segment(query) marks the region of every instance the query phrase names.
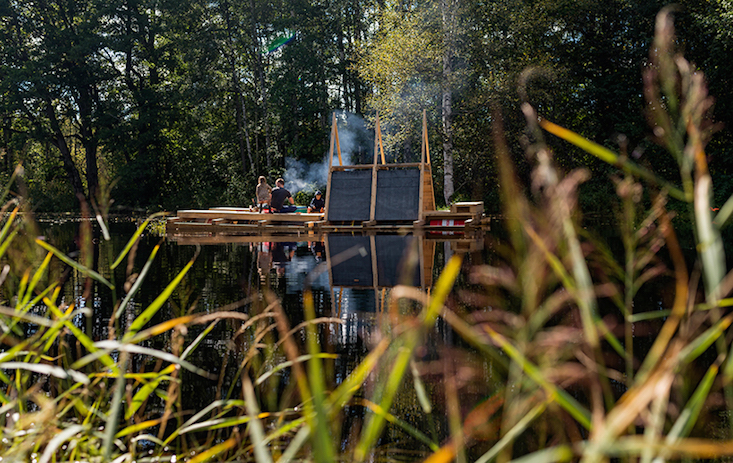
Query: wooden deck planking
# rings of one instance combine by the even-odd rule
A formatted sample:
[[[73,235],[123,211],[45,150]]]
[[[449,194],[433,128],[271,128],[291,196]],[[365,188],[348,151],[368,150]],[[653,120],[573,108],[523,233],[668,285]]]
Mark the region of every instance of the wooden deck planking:
[[[180,220],[203,219],[223,219],[231,221],[243,221],[258,222],[262,221],[271,222],[300,222],[302,223],[322,220],[324,214],[318,213],[299,213],[273,214],[254,212],[242,210],[218,209],[210,209],[208,210],[179,210],[176,215]]]

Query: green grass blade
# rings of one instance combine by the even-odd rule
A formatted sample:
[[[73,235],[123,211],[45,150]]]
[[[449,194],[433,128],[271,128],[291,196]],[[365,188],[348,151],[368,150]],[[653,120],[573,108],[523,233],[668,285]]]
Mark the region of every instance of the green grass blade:
[[[539,125],[545,130],[561,138],[591,154],[611,165],[617,166],[629,173],[638,177],[654,183],[667,189],[672,197],[687,202],[691,200],[682,190],[659,178],[651,172],[642,168],[604,147],[581,136],[576,133],[545,120],[541,120]]]
[[[574,458],[574,454],[572,448],[566,445],[560,445],[562,446],[553,447],[541,450],[525,456],[512,460],[512,463],[551,463],[572,461]]]
[[[629,317],[629,322],[632,323],[642,321],[668,317],[671,315],[672,311],[668,309],[663,310],[657,310],[645,312],[636,313]]]
[[[193,416],[182,425],[175,429],[168,438],[167,437],[163,444],[167,445],[185,429],[192,426],[209,413],[213,410],[223,406],[228,403],[222,400],[218,400],[213,402]]]
[[[326,406],[332,416],[340,411],[359,389],[368,376],[374,369],[389,345],[389,339],[383,339],[329,396]]]
[[[215,320],[200,333],[193,342],[189,344],[182,354],[180,355],[181,360],[185,360],[188,355],[195,350],[198,346],[203,340],[214,328],[218,324],[219,320]]]
[[[198,255],[198,248],[196,253],[193,257],[170,284],[163,291],[132,323],[123,337],[125,341],[130,339],[148,323],[168,299],[177,287],[193,265],[195,260]]]
[[[703,265],[703,274],[706,291],[706,299],[708,304],[715,305],[720,297],[719,292],[719,286],[725,275],[726,268],[725,253],[722,239],[717,225],[713,223],[710,208],[710,198],[712,194],[712,181],[709,175],[702,175],[695,184],[695,199],[694,203],[695,223],[698,234],[697,248]]]
[[[719,368],[719,364],[717,363],[710,367],[703,378],[685,407],[668,433],[665,442],[672,443],[682,437],[688,436],[698,418],[716,378]]]
[[[134,395],[132,401],[125,410],[125,420],[129,420],[140,408],[145,401],[153,394],[161,382],[165,380],[172,380],[170,376],[162,375],[150,381],[143,385]]]
[[[310,360],[314,357],[324,359],[337,359],[338,355],[334,354],[324,353],[320,353],[314,356],[308,354],[299,356],[298,358],[293,361],[288,361],[282,362],[270,370],[264,373],[257,378],[254,385],[259,385],[261,384],[274,374],[299,362],[304,362]]]
[[[678,355],[680,363],[688,364],[692,362],[706,351],[716,340],[720,338],[730,326],[733,321],[733,315],[729,315],[719,321],[696,338],[683,347],[680,351]]]
[[[13,230],[9,236],[4,240],[3,240],[1,245],[0,243],[0,257],[4,256],[11,243],[12,243],[14,239],[17,235],[18,234],[18,230]]]
[[[440,450],[439,445],[418,429],[405,421],[386,411],[378,405],[364,399],[363,403],[368,407],[370,411],[383,418],[386,422],[390,422],[400,428],[405,432],[429,447],[431,451],[436,452]]]
[[[31,279],[26,292],[26,296],[24,297],[22,302],[19,307],[21,309],[27,305],[30,300],[30,298],[37,285],[44,274],[51,260],[52,254],[48,253],[42,262],[42,263],[36,271]]]
[[[70,439],[75,435],[83,431],[84,427],[80,425],[72,425],[59,433],[50,440],[38,462],[39,463],[49,463],[54,456],[57,449],[65,442]]]
[[[411,371],[413,379],[414,387],[418,400],[418,402],[425,413],[428,414],[432,413],[432,405],[428,396],[423,382],[421,379],[418,371],[414,359],[410,363]]]
[[[45,334],[49,335],[46,350],[50,347],[50,343],[54,342],[54,336],[64,327],[70,331],[75,337],[79,343],[83,345],[90,355],[94,356],[95,360],[98,359],[115,374],[119,373],[117,366],[113,359],[105,352],[100,350],[95,346],[93,341],[75,325],[72,321],[79,311],[75,311],[65,315],[53,302],[45,298],[44,302],[48,309],[57,319],[60,322]],[[86,364],[75,362],[71,368],[80,368]]]
[[[4,246],[6,239],[9,235],[10,230],[14,223],[16,217],[19,211],[19,207],[16,206],[11,213],[3,227],[0,231],[0,242],[3,242]]]
[[[733,215],[733,196],[732,194],[720,209],[716,215],[714,221],[720,229],[721,229],[727,225]]]
[[[132,248],[151,220],[158,217],[166,215],[167,214],[163,212],[154,214],[147,218],[137,229],[128,242],[125,247],[120,253],[114,262],[111,264],[110,269],[114,269],[119,266],[122,261]]]
[[[118,308],[115,313],[115,318],[119,320],[125,308],[131,299],[137,292],[142,283],[145,279],[155,257],[161,245],[156,245],[152,251],[145,264],[139,273],[135,281]]]
[[[528,427],[546,408],[548,402],[543,402],[532,409],[518,422],[487,452],[480,457],[475,463],[487,463],[491,461],[505,448],[509,445],[512,445],[516,440]]]
[[[267,451],[264,429],[258,417],[259,409],[253,387],[248,377],[246,377],[243,384],[247,410],[251,421],[248,428],[252,443],[255,459],[259,463],[273,463],[272,457]]]
[[[122,407],[123,397],[126,381],[124,374],[119,374],[115,383],[115,388],[109,411],[107,416],[104,435],[102,452],[104,460],[109,461],[114,443],[115,436],[117,432],[119,417]],[[126,352],[120,352],[119,370],[124,373],[127,369],[128,356]]]
[[[194,365],[186,361],[182,360],[177,356],[169,353],[154,349],[115,341],[108,340],[106,341],[99,341],[94,344],[97,349],[110,350],[117,350],[124,352],[146,355],[157,358],[167,362],[179,365],[184,368],[203,377],[210,379],[216,379],[217,377]]]
[[[306,327],[306,340],[310,358],[307,365],[309,382],[313,401],[313,408],[315,412],[315,427],[312,434],[316,461],[323,463],[329,463],[335,460],[335,453],[325,405],[325,380],[319,355],[321,355],[317,329],[311,322]],[[308,288],[303,295],[303,303],[306,321],[314,320],[316,318],[312,291]]]
[[[89,384],[89,378],[85,375],[77,371],[69,369],[65,369],[60,367],[46,364],[31,363],[23,362],[4,362],[0,364],[0,368],[5,369],[16,369],[30,371],[63,379],[71,379],[76,382],[84,384]]]
[[[36,238],[35,242],[44,249],[52,253],[63,262],[85,275],[103,284],[111,289],[114,289],[114,285],[107,280],[100,274],[80,264],[66,256],[59,250],[42,240]]]
[[[305,443],[310,435],[310,431],[309,427],[305,424],[298,432],[295,436],[290,442],[288,446],[281,456],[277,463],[287,463],[293,460],[296,456],[298,451]]]
[[[590,412],[575,399],[565,391],[559,388],[544,377],[540,369],[525,357],[512,345],[502,336],[487,326],[486,330],[491,338],[501,347],[504,352],[522,368],[533,381],[546,390],[549,396],[554,398],[560,406],[570,413],[580,424],[589,429],[591,425]]]
[[[158,419],[144,421],[133,425],[128,426],[122,429],[116,434],[115,438],[119,439],[119,438],[134,434],[143,430],[151,428],[157,426],[162,421],[159,417]]]

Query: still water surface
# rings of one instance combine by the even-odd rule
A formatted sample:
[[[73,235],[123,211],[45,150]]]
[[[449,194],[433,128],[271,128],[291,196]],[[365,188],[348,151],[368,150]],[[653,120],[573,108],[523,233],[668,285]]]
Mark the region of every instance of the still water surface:
[[[150,324],[192,313],[210,313],[222,310],[235,310],[252,315],[264,308],[264,294],[274,294],[281,303],[292,328],[303,321],[303,290],[307,283],[314,293],[316,316],[334,319],[320,326],[322,350],[338,356],[331,362],[326,362],[327,382],[333,387],[339,384],[364,357],[380,338],[389,325],[385,311],[390,292],[398,283],[414,286],[424,293],[429,291],[448,258],[456,252],[464,255],[463,272],[454,291],[467,288],[470,267],[491,261],[492,257],[488,237],[384,235],[370,236],[332,235],[298,239],[279,237],[249,240],[234,236],[228,242],[211,244],[211,239],[166,238],[150,233],[143,234],[131,258],[113,274],[108,271],[110,262],[116,258],[136,229],[135,219],[118,221],[110,225],[112,239],[108,242],[95,230],[95,265],[106,277],[113,279],[117,288],[124,288],[126,279],[140,271],[157,244],[160,248],[144,283],[121,317],[121,324],[128,324],[156,298],[194,256],[196,262],[166,304]],[[237,336],[239,323],[221,322],[205,339],[188,359],[220,378],[217,382],[186,372],[182,378],[182,408],[194,413],[220,398],[237,394],[240,387],[239,370],[248,340]],[[422,410],[413,387],[404,387],[393,405],[393,413],[441,443],[448,434],[442,382],[444,371],[437,359],[457,350],[453,332],[439,321],[418,353],[422,377],[436,408],[428,415]],[[93,316],[88,320],[77,320],[99,340],[108,338],[113,302],[113,294],[101,285],[95,285],[90,299],[84,300],[85,280],[72,272],[64,287],[64,301],[93,307]],[[390,459],[412,460],[421,456],[428,448],[396,426],[389,425],[376,452]],[[465,403],[476,403],[487,395],[491,365],[478,360],[472,368],[461,372],[460,385]],[[50,243],[73,255],[79,240],[79,222],[41,222],[42,231]],[[294,391],[286,368],[268,383],[273,388],[271,394],[262,393],[263,409],[280,409]],[[367,412],[363,406],[354,405],[346,408],[340,441],[342,451],[347,451]],[[272,368],[272,358],[253,363],[254,378]],[[163,337],[148,342],[149,347],[170,349],[170,338]],[[184,345],[190,342],[203,330],[203,326],[189,328]],[[138,359],[132,368],[139,370],[152,368],[149,361]],[[399,308],[407,313],[417,314],[419,306]],[[116,299],[124,297],[124,291],[120,289]],[[157,412],[162,411],[163,402],[157,404]],[[151,415],[156,412],[156,406],[150,406]]]

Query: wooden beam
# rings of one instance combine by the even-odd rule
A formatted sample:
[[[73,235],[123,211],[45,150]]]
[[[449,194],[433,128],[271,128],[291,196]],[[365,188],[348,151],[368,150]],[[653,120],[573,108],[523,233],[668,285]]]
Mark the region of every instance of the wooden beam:
[[[331,196],[331,187],[333,168],[329,168],[327,179],[326,195],[325,220],[327,223],[329,220],[329,203]]]
[[[377,113],[375,128],[375,156],[376,154],[377,146],[381,155],[381,160],[382,164],[386,164],[383,146],[381,128],[379,114]]]
[[[372,164],[364,164],[362,165],[355,165],[337,166],[333,166],[330,170],[335,172],[336,171],[358,170],[372,169]]]
[[[423,132],[422,138],[423,150],[422,150],[425,157],[425,160],[421,162],[426,162],[427,164],[431,164],[428,138],[427,123],[426,110],[423,110],[423,127],[422,134]]]
[[[337,121],[336,118],[335,113],[334,111],[333,122],[333,128],[334,136],[336,147],[336,149],[339,161],[339,165],[343,166],[342,154],[341,153],[340,141],[338,133]]]
[[[269,214],[254,212],[223,210],[181,210],[177,211],[177,217],[182,221],[188,219],[223,219],[233,221],[245,221],[258,222],[263,220],[270,222],[307,222],[321,220],[324,214],[318,213],[298,213],[276,214]]]
[[[336,113],[334,111],[332,118],[332,127],[330,144],[329,155],[329,170],[333,165],[333,158],[334,150],[336,151],[339,161],[339,165],[343,165],[343,162],[341,153],[340,142],[338,133]]]
[[[377,182],[377,161],[378,149],[381,144],[381,135],[379,123],[379,115],[377,112],[376,121],[374,154],[372,168],[372,179],[370,201],[370,214],[369,223],[375,223]],[[382,159],[384,164],[384,158],[382,152]]]

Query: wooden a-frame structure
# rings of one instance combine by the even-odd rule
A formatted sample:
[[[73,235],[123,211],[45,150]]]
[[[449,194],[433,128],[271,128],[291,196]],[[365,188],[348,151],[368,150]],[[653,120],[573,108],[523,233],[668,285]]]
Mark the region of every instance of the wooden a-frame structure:
[[[390,222],[410,222],[424,224],[427,211],[435,211],[435,202],[428,139],[426,112],[423,110],[421,160],[417,163],[387,163],[385,157],[379,115],[376,119],[373,160],[373,164],[343,165],[336,115],[333,115],[329,156],[329,165],[326,194],[326,222],[361,222],[365,224],[372,224]],[[334,154],[338,157],[339,165],[334,165]]]

